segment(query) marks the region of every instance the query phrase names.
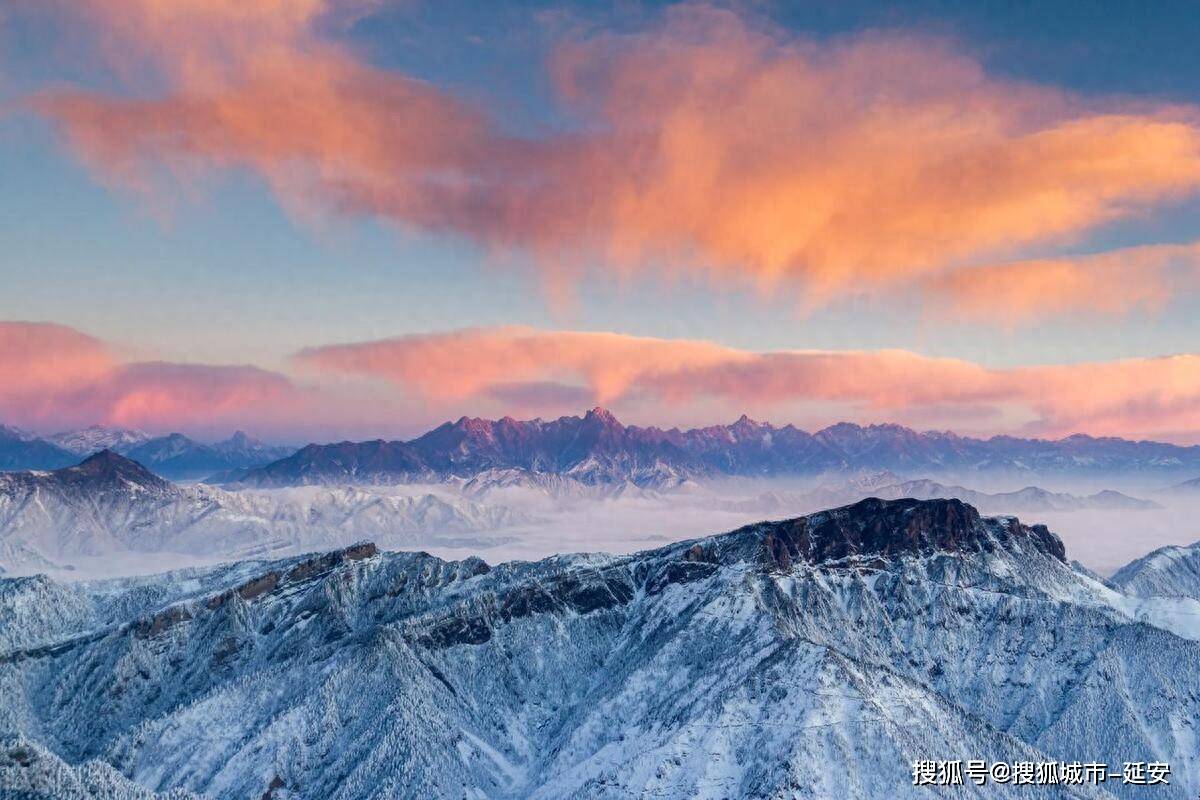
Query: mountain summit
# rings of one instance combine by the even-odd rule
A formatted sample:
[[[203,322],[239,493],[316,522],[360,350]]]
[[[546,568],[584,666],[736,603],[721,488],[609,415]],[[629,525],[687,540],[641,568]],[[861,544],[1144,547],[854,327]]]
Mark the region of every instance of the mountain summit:
[[[92,488],[101,483],[121,481],[133,484],[143,488],[164,491],[170,488],[170,483],[151,472],[135,460],[123,456],[109,449],[103,449],[88,457],[75,466],[55,471],[52,475],[63,482],[81,479],[90,483]]]
[[[1015,518],[983,518],[974,507],[955,499],[914,500],[904,499],[889,501],[869,498],[848,506],[786,521],[761,524],[748,529],[762,537],[768,560],[785,570],[797,561],[819,564],[852,559],[884,559],[909,555],[926,555],[938,552],[969,554],[1016,548],[1028,548],[1065,562],[1065,548],[1061,540],[1043,525],[1024,526]]]

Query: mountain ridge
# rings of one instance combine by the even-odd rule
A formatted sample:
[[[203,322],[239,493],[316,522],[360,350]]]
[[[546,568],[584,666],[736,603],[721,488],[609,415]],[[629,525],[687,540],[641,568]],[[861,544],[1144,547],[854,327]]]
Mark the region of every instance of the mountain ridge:
[[[625,556],[565,555],[534,562],[445,561],[422,553],[389,553],[366,544],[192,578],[191,594],[161,605],[133,602],[121,622],[56,637],[53,628],[0,659],[0,729],[13,726],[70,765],[96,759],[147,789],[200,791],[218,798],[261,796],[274,784],[293,797],[356,800],[390,794],[503,798],[748,797],[921,798],[930,790],[912,785],[910,765],[921,758],[1003,761],[1167,761],[1172,781],[1155,795],[1180,800],[1200,789],[1200,768],[1185,721],[1200,718],[1200,700],[1188,689],[1200,676],[1200,644],[1124,610],[1128,600],[1065,563],[1055,539],[1008,519],[983,518],[960,501],[873,501],[795,519],[768,522]],[[1106,788],[1064,786],[1057,797],[1136,797],[1135,790],[1110,781]],[[968,783],[954,796],[1020,798],[1026,787]],[[122,602],[118,585],[101,587],[107,608]],[[88,603],[87,587],[63,587]]]
[[[441,425],[413,440],[311,444],[271,464],[217,477],[218,481],[229,485],[276,486],[334,482],[405,483],[473,477],[488,470],[517,469],[568,476],[587,484],[630,481],[644,487],[701,478],[807,475],[858,468],[1036,472],[1167,471],[1200,468],[1200,448],[1074,435],[1058,440],[1020,439],[1003,435],[980,440],[944,432],[919,432],[893,424],[859,425],[841,422],[811,434],[790,425],[779,427],[742,417],[731,425],[689,429],[626,426],[601,407],[578,416],[518,421],[508,416],[495,421],[465,417]]]
[[[174,480],[193,480],[207,477],[215,473],[265,464],[294,452],[294,448],[267,444],[251,437],[239,430],[226,439],[206,444],[178,432],[155,437],[140,430],[94,425],[87,428],[62,432],[43,438],[0,426],[0,471],[52,470],[72,465],[81,458],[103,450],[109,450],[131,458],[162,477]]]
[[[62,569],[77,559],[171,553],[210,558],[307,546],[334,545],[350,536],[373,536],[393,545],[437,544],[482,547],[505,540],[494,532],[531,521],[528,514],[499,505],[482,505],[467,498],[441,497],[433,494],[387,495],[356,487],[306,487],[268,492],[227,492],[216,487],[172,484],[131,459],[105,449],[72,466],[56,470],[0,473],[0,563],[7,569]]]

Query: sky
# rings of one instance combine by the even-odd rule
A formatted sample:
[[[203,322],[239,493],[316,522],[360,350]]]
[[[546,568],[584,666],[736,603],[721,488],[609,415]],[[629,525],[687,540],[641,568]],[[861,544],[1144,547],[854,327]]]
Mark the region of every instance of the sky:
[[[238,428],[278,441],[410,436],[457,415],[560,416],[602,403],[628,423],[693,426],[751,416],[813,429],[837,421],[890,422],[978,435],[1064,436],[1075,432],[1200,443],[1200,51],[1200,20],[1187,3],[976,2],[485,3],[366,0],[9,0],[0,9],[0,422],[44,433],[98,423],[218,438]]]

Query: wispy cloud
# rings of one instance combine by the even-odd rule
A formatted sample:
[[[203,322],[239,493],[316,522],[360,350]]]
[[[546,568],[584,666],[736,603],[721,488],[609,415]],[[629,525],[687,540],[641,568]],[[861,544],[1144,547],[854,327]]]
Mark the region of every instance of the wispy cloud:
[[[954,271],[928,280],[924,289],[947,300],[935,305],[935,314],[988,324],[1014,324],[1066,315],[1117,316],[1139,311],[1158,311],[1179,295],[1194,295],[1200,282],[1200,243],[1156,245],[1127,248],[1081,256],[1027,260]]]
[[[544,408],[556,408],[567,387],[588,392],[595,401],[633,409],[657,422],[672,423],[701,403],[707,414],[751,411],[771,417],[825,424],[839,419],[888,420],[920,424],[936,419],[966,420],[974,432],[1014,432],[1057,436],[1080,431],[1098,434],[1180,437],[1200,427],[1200,356],[1194,354],[1053,366],[992,368],[958,359],[934,358],[906,351],[747,351],[705,342],[627,336],[613,333],[541,331],[524,327],[465,330],[311,349],[298,354],[300,363],[320,371],[382,378],[417,396],[467,406],[485,404],[514,383],[524,386],[523,404],[534,407],[539,387],[546,392]]]
[[[453,232],[500,251],[529,254],[553,288],[568,289],[588,273],[701,275],[716,285],[786,286],[814,303],[843,293],[875,291],[961,269],[932,295],[968,307],[996,289],[1024,315],[1043,314],[1049,299],[1108,312],[1157,306],[1164,300],[1155,289],[1071,294],[1089,280],[1081,266],[1032,260],[1019,267],[973,269],[1045,246],[1058,247],[1101,225],[1186,196],[1200,188],[1200,126],[1195,108],[1087,98],[987,75],[978,62],[940,41],[881,32],[820,43],[705,5],[672,8],[655,26],[633,34],[603,34],[564,42],[549,61],[562,111],[580,123],[570,132],[520,138],[505,135],[489,116],[426,82],[372,66],[327,33],[329,16],[346,12],[343,4],[322,1],[249,3],[86,0],[70,10],[88,21],[110,62],[122,67],[151,64],[158,85],[125,95],[59,90],[38,94],[34,105],[61,124],[74,148],[101,174],[124,185],[151,186],[164,167],[177,175],[214,167],[253,169],[294,211],[376,215],[416,229]]]

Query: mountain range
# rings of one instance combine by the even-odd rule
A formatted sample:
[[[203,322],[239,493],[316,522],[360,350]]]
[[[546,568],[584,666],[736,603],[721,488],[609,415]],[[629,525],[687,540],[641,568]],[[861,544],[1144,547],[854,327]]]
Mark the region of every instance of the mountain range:
[[[443,425],[411,441],[376,441],[310,445],[274,463],[221,476],[220,482],[251,486],[282,486],[329,483],[403,483],[437,481],[453,477],[469,479],[486,471],[513,469],[566,476],[585,484],[630,483],[651,487],[707,478],[805,475],[861,469],[941,472],[994,471],[1030,474],[1043,473],[1090,474],[1200,471],[1200,448],[1078,435],[1055,441],[998,436],[985,440],[941,432],[918,432],[896,425],[859,426],[844,422],[811,434],[789,425],[778,427],[743,417],[733,424],[681,431],[623,425],[607,410],[596,408],[581,417],[523,421],[464,418]]]
[[[42,438],[0,426],[0,470],[58,469],[104,448],[130,457],[162,476],[177,480],[208,479],[210,483],[264,487],[315,484],[388,484],[442,481],[451,478],[470,479],[483,472],[510,469],[565,476],[590,485],[631,482],[641,487],[662,488],[686,481],[730,477],[784,477],[836,472],[892,470],[933,473],[987,472],[1032,475],[1047,473],[1089,476],[1113,474],[1189,476],[1200,471],[1200,447],[1075,435],[1055,441],[1004,436],[981,439],[934,431],[919,432],[893,424],[863,426],[843,422],[810,434],[791,425],[777,426],[743,417],[731,424],[686,430],[622,425],[610,412],[597,407],[581,417],[520,421],[507,417],[495,421],[463,417],[409,441],[372,441],[311,444],[300,449],[266,444],[239,432],[221,442],[205,444],[178,433],[154,437],[139,431],[98,426]]]
[[[1071,566],[1061,541],[1045,527],[983,516],[959,500],[867,500],[850,506],[623,556],[563,555],[537,562],[445,561],[423,553],[392,553],[366,543],[327,553],[90,584],[64,584],[39,576],[0,581],[0,782],[44,794],[47,780],[96,781],[107,792],[127,781],[148,792],[197,791],[216,798],[320,798],[356,800],[394,796],[498,798],[928,798],[942,789],[912,785],[912,762],[925,759],[1023,762],[1170,763],[1169,784],[1147,788],[1114,781],[1043,788],[1008,783],[944,787],[952,797],[1192,798],[1200,788],[1197,726],[1200,722],[1200,606],[1193,588],[1160,595],[1147,577],[1128,593]],[[1137,572],[1146,575],[1171,566],[1147,561]]]
[[[0,425],[0,471],[38,469],[54,469],[71,465],[78,461],[76,454],[45,440],[40,439],[20,429]]]
[[[198,480],[222,471],[241,469],[266,464],[290,454],[295,448],[267,444],[238,431],[225,440],[206,445],[178,432],[156,437],[138,430],[101,426],[92,426],[84,429],[59,433],[42,439],[15,429],[0,427],[0,471],[51,470],[75,464],[81,458],[106,449],[129,457],[161,476],[175,480]]]
[[[913,498],[926,500],[948,498],[961,500],[986,513],[1023,513],[1064,512],[1088,510],[1121,511],[1149,511],[1163,508],[1157,502],[1136,498],[1114,490],[1104,490],[1088,495],[1054,492],[1033,485],[1011,492],[987,493],[956,485],[948,485],[928,479],[905,480],[889,471],[858,476],[851,480],[834,482],[806,491],[770,490],[746,499],[723,502],[723,507],[735,510],[769,512],[824,508],[853,502],[870,497],[889,499]]]
[[[340,544],[369,536],[391,546],[432,545],[487,547],[496,537],[473,535],[479,531],[496,531],[529,521],[528,515],[497,505],[483,505],[467,499],[424,494],[410,495],[382,494],[363,487],[309,487],[273,492],[228,492],[211,486],[173,484],[126,457],[104,449],[75,466],[47,472],[0,473],[0,565],[9,570],[58,569],[81,558],[128,556],[132,554],[170,553],[206,557],[243,557],[247,554]]]
[[[872,491],[871,495],[885,499],[915,498],[920,499],[952,498],[961,500],[984,512],[1031,512],[1097,510],[1151,510],[1163,508],[1154,501],[1135,498],[1114,490],[1105,490],[1083,496],[1062,492],[1053,492],[1033,485],[1012,492],[986,493],[955,485],[947,485],[927,479],[917,479],[886,485]]]

